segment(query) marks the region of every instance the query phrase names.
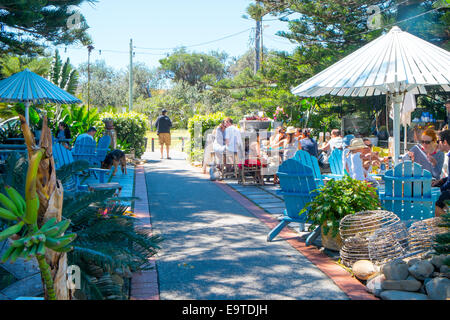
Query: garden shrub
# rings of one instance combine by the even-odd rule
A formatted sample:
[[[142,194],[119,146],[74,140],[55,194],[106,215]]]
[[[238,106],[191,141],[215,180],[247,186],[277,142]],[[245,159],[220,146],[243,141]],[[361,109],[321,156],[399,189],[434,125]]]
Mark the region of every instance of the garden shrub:
[[[222,112],[216,112],[216,113],[204,115],[198,114],[192,117],[188,121],[188,130],[190,137],[188,145],[188,155],[190,161],[201,161],[203,158],[203,151],[205,142],[203,138],[204,135],[207,130],[212,129],[219,125],[227,116]],[[195,148],[194,134],[195,124],[196,122],[200,122],[202,125],[202,149]]]
[[[105,126],[102,120],[108,118],[113,120],[115,129],[117,134],[117,141],[121,143],[122,146],[126,146],[124,152],[129,153],[133,148],[135,151],[135,156],[139,158],[145,151],[145,143],[144,139],[147,131],[149,129],[147,117],[143,114],[135,112],[116,113],[104,112],[99,115],[99,119],[95,124],[97,130],[97,135],[102,136],[105,130]]]

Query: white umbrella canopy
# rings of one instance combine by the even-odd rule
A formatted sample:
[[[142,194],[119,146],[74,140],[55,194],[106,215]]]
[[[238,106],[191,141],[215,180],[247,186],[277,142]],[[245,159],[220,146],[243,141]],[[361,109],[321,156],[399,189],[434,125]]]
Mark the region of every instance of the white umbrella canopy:
[[[400,143],[400,106],[403,102],[404,94],[408,92],[415,94],[426,94],[425,86],[436,85],[440,86],[446,91],[450,91],[450,52],[436,46],[407,32],[403,31],[398,27],[393,27],[388,33],[374,40],[321,72],[293,89],[291,93],[304,97],[315,97],[327,95],[359,97],[386,94],[392,95],[394,103],[394,142],[395,164],[398,160]]]

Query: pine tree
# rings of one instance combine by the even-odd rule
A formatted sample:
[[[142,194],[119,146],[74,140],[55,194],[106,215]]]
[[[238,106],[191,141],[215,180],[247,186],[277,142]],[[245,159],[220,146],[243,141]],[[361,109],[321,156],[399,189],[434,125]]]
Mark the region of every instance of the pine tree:
[[[96,2],[96,0],[51,0],[47,1],[41,0],[3,0],[0,4],[1,11],[0,22],[2,31],[0,34],[0,54],[34,55],[43,54],[45,47],[42,41],[48,41],[55,45],[59,45],[63,44],[67,45],[78,41],[84,44],[90,43],[91,41],[86,31],[88,27],[84,17],[80,14],[80,28],[70,28],[69,19],[74,16],[74,10],[69,10],[70,6],[79,6],[85,2]]]

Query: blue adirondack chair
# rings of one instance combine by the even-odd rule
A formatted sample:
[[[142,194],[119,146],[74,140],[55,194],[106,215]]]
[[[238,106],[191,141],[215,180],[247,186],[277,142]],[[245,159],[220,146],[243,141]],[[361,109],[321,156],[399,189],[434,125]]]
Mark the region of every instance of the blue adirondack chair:
[[[337,148],[332,151],[330,156],[329,159],[330,168],[332,173],[325,176],[339,180],[340,180],[344,177],[345,173],[345,169],[343,163],[343,150]]]
[[[73,159],[76,160],[85,160],[91,163],[89,164],[94,166],[96,162],[96,145],[95,141],[91,138],[86,136],[87,137],[82,137],[76,140],[75,144],[72,150]]]
[[[57,141],[53,141],[52,149],[55,166],[57,170],[63,166],[74,162],[74,160],[71,152],[59,143]],[[83,189],[80,185],[79,175],[73,174],[70,180],[63,184],[63,186],[65,191],[75,191]]]
[[[317,187],[317,185],[314,173],[311,167],[305,165],[296,159],[292,158],[283,162],[276,175],[279,177],[281,190],[277,193],[283,196],[286,208],[279,224],[268,234],[267,241],[271,241],[283,228],[291,222],[295,222],[300,223],[300,230],[304,232],[304,226],[307,221],[306,214],[299,215],[300,212],[308,202],[312,201],[315,195],[314,191]]]
[[[303,150],[298,150],[292,159],[299,161],[302,164],[311,168],[314,176],[315,181],[318,187],[323,185],[323,177],[320,170],[318,162],[318,159],[311,155],[307,152]]]
[[[111,137],[108,135],[104,135],[106,136],[101,137],[98,142],[95,155],[95,161],[94,165],[101,166],[101,162],[103,162],[104,161],[108,151],[111,141]]]
[[[58,169],[63,166],[74,162],[75,161],[72,153],[62,145],[56,141],[52,147],[55,164],[55,168]],[[95,168],[88,168],[89,172],[95,173],[95,176],[99,178],[99,183],[105,183],[105,175],[109,170],[105,169]],[[74,175],[71,182],[65,185],[65,189],[73,190],[78,189],[86,189],[81,186],[78,177],[78,175]]]
[[[383,208],[396,214],[403,221],[407,224],[416,220],[421,220],[434,217],[435,207],[435,203],[439,197],[440,193],[440,189],[431,187],[432,176],[430,172],[422,169],[421,165],[408,161],[397,164],[393,169],[387,171],[383,177],[385,184],[385,189],[379,191],[380,198]]]

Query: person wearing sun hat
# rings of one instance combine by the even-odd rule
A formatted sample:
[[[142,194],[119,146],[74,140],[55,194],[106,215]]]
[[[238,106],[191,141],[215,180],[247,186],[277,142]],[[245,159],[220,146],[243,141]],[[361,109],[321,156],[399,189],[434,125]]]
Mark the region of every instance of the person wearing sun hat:
[[[359,180],[366,180],[367,174],[363,167],[362,154],[368,146],[364,142],[362,138],[353,138],[350,142],[349,146],[346,148],[350,151],[345,155],[344,160],[345,167],[351,178]]]
[[[286,134],[287,136],[284,142],[283,151],[284,149],[283,157],[283,161],[284,161],[293,157],[294,157],[295,153],[300,149],[300,147],[298,139],[296,139],[295,135],[297,131],[296,127],[290,126],[286,128]]]

